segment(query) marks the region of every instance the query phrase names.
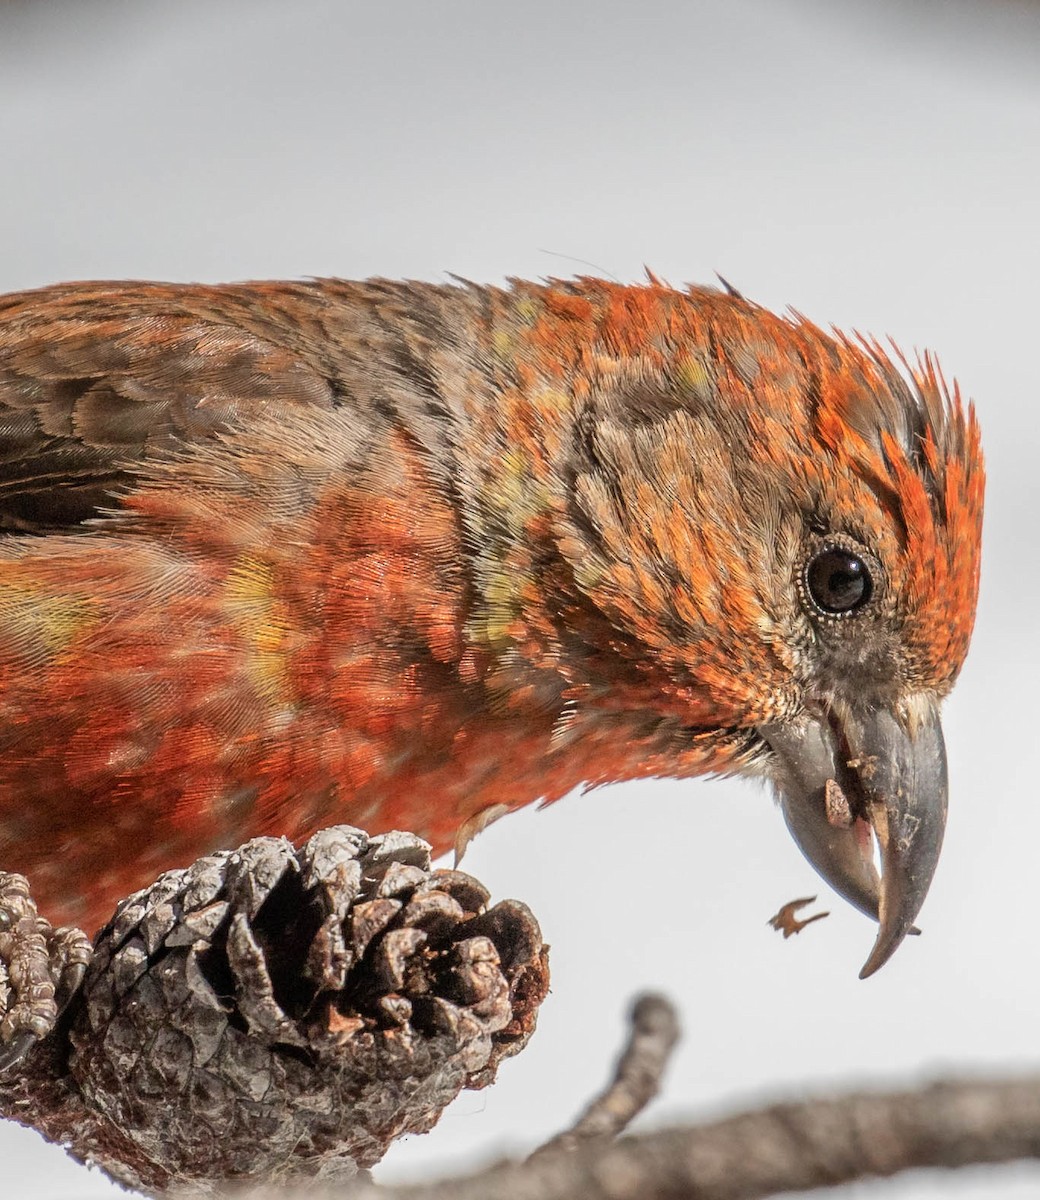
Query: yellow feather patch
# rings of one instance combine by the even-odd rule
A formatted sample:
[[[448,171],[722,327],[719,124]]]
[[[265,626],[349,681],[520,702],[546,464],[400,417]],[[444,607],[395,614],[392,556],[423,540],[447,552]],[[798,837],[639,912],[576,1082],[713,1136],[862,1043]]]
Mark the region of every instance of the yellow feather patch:
[[[0,582],[0,625],[5,643],[28,664],[38,665],[53,659],[66,650],[98,621],[97,607],[86,598],[53,594],[33,582]]]
[[[269,701],[282,706],[291,702],[289,682],[289,650],[290,624],[286,606],[273,595],[274,572],[270,563],[252,555],[242,555],[228,573],[225,597],[236,627],[242,634],[249,653],[247,671],[256,688]]]

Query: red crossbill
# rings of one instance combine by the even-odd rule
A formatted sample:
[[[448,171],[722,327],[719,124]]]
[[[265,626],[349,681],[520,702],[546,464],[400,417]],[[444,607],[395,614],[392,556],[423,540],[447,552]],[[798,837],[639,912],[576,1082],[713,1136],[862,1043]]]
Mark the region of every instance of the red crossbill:
[[[885,961],[914,923],[937,861],[946,814],[946,766],[938,712],[967,652],[976,606],[983,483],[977,424],[928,357],[912,369],[872,341],[827,334],[800,317],[779,318],[733,293],[585,280],[494,287],[330,280],[221,286],[75,283],[0,299],[0,866],[27,873],[47,915],[95,927],[117,899],[166,868],[261,833],[301,838],[332,822],[416,831],[444,851],[508,810],[609,781],[738,773],[772,780],[794,838],[830,885],[881,923],[865,974]]]

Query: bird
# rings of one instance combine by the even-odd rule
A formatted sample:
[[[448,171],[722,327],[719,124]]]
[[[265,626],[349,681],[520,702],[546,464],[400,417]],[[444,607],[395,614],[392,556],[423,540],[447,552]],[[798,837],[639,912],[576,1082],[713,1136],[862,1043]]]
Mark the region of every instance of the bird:
[[[875,339],[823,329],[793,310],[777,315],[730,288],[674,287],[650,274],[638,285],[586,277],[500,285],[325,279],[221,285],[129,282],[67,283],[0,297],[0,868],[24,873],[47,916],[96,929],[119,899],[165,870],[261,833],[298,839],[332,823],[411,831],[456,854],[493,819],[574,790],[647,777],[751,776],[772,786],[796,844],[834,890],[879,923],[863,976],[876,972],[913,928],[939,858],[949,790],[940,711],[968,652],[978,593],[984,476],[977,417],[929,353],[912,360]]]

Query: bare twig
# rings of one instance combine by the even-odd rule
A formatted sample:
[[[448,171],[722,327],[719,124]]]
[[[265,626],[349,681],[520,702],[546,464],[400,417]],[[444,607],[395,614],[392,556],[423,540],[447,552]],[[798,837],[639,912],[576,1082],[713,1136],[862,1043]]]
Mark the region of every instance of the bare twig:
[[[756,1200],[891,1175],[921,1167],[954,1169],[975,1164],[993,1164],[1040,1157],[1040,1076],[1028,1079],[945,1081],[909,1091],[850,1094],[772,1106],[708,1124],[624,1138],[608,1145],[586,1143],[573,1153],[559,1152],[519,1164],[500,1163],[467,1178],[426,1186],[361,1188],[349,1200],[591,1200]]]
[[[572,1150],[583,1143],[608,1141],[618,1136],[659,1091],[664,1070],[680,1035],[678,1016],[672,1003],[660,995],[648,993],[637,998],[631,1010],[629,1037],[616,1066],[613,1078],[607,1087],[590,1102],[571,1128],[555,1136],[531,1155],[532,1159],[562,1150]]]

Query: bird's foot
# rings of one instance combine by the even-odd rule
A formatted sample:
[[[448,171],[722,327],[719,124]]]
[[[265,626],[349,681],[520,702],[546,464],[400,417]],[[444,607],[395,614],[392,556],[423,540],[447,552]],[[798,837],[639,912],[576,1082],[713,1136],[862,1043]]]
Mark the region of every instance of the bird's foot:
[[[86,934],[72,927],[53,928],[47,920],[39,915],[27,880],[21,875],[0,871],[0,1073],[20,1063],[37,1043],[50,1033],[63,1010],[80,985],[91,956],[91,944]]]

